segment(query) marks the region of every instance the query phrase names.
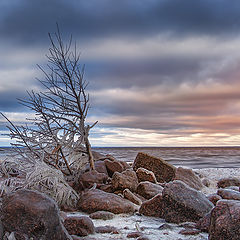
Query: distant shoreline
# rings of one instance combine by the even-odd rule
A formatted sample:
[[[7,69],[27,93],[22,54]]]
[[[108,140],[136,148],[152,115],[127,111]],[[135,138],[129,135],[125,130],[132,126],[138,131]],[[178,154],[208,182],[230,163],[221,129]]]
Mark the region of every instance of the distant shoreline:
[[[100,149],[104,148],[121,149],[126,148],[124,149],[137,148],[147,148],[151,149],[156,148],[161,148],[165,149],[170,148],[168,149],[175,148],[182,148],[180,149],[189,148],[208,148],[240,148],[240,146],[95,146],[91,148],[94,149]],[[11,146],[0,146],[0,151],[4,149],[11,148],[15,148]]]

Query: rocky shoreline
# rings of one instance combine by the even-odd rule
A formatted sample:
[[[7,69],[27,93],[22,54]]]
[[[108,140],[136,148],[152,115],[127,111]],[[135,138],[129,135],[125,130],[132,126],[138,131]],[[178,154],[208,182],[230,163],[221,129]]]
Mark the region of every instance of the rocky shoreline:
[[[96,162],[96,170],[86,169],[75,181],[67,179],[70,186],[79,193],[80,197],[77,204],[73,209],[68,206],[62,206],[60,210],[55,202],[44,194],[33,190],[21,189],[2,198],[0,235],[2,239],[20,240],[25,239],[93,239],[136,239],[140,240],[151,239],[208,239],[212,240],[239,239],[240,231],[240,194],[239,190],[240,178],[232,175],[221,179],[214,182],[202,171],[196,171],[174,166],[159,158],[154,157],[139,152],[132,166],[125,162],[119,161],[109,156],[102,158]]]

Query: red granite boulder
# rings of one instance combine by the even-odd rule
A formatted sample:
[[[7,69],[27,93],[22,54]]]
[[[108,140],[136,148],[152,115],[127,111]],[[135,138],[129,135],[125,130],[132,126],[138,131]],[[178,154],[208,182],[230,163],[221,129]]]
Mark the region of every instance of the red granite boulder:
[[[211,194],[207,196],[208,200],[211,201],[215,206],[217,202],[218,201],[222,199],[222,197],[215,193],[213,194]]]
[[[240,192],[238,191],[233,190],[229,189],[218,189],[217,194],[223,198],[223,199],[234,200],[240,200]]]
[[[155,176],[153,172],[144,168],[138,168],[136,172],[138,179],[139,183],[140,182],[148,181],[153,183],[157,183],[156,177]]]
[[[202,231],[203,232],[209,232],[210,223],[211,217],[211,212],[208,213],[196,223],[196,228]]]
[[[137,205],[141,205],[142,204],[142,200],[128,189],[126,189],[123,191],[123,194],[124,198],[125,198]]]
[[[138,168],[144,168],[149,170],[153,172],[155,175],[158,182],[168,182],[174,179],[176,170],[176,168],[172,165],[163,160],[164,159],[154,157],[144,153],[139,152],[137,156],[135,160],[134,159],[133,168],[136,172]]]
[[[123,170],[124,172],[124,168],[122,164],[118,161],[113,161],[106,159],[104,162],[106,166],[107,170],[109,176],[112,177],[112,175],[116,172],[120,172],[120,174]]]
[[[240,179],[238,178],[223,178],[219,180],[217,184],[218,188],[225,188],[231,186],[236,186],[240,187]]]
[[[128,169],[121,173],[117,172],[114,173],[112,177],[112,185],[115,191],[116,190],[123,190],[127,188],[131,190],[131,191],[135,191],[137,189],[138,183],[137,175],[136,175],[135,171]]]
[[[164,207],[163,203],[162,196],[163,195],[159,194],[157,195],[151,199],[147,201],[143,202],[139,210],[139,213],[146,216],[150,216],[163,218],[164,214]]]
[[[86,216],[69,216],[65,219],[64,224],[64,225],[67,230],[69,234],[73,235],[82,236],[86,236],[90,234],[94,234],[95,232],[94,224],[90,218]]]
[[[178,167],[176,170],[175,176],[174,180],[179,180],[185,183],[192,188],[196,189],[197,190],[201,190],[204,186],[200,178],[194,173],[192,169],[182,168],[183,167]]]
[[[104,174],[108,175],[108,172],[104,161],[96,161],[95,164],[95,170],[100,173],[104,173]]]
[[[95,182],[98,186],[98,184],[105,184],[107,182],[108,178],[108,176],[106,174],[97,172],[96,170],[92,170],[87,172],[86,172],[80,175],[79,180],[78,179],[79,184],[85,188],[91,188],[94,184]]]
[[[10,232],[15,232],[15,235],[24,236],[24,235],[34,240],[42,239],[44,240],[51,239],[66,240],[71,238],[62,224],[59,214],[59,209],[54,201],[44,194],[39,192],[25,189],[21,189],[3,198],[2,209],[2,221],[5,231]]]
[[[108,233],[115,234],[119,234],[120,232],[116,227],[107,225],[106,226],[102,226],[96,227],[96,233]]]
[[[81,196],[79,200],[77,205],[79,210],[84,211],[82,212],[92,213],[98,211],[108,211],[116,214],[123,213],[131,213],[136,211],[137,210],[135,205],[128,200],[121,197],[115,194],[111,193],[107,193],[98,189],[92,189],[84,192]]]
[[[136,238],[144,236],[143,235],[143,233],[138,231],[134,231],[136,232],[132,232],[128,233],[126,237],[128,238],[132,238],[136,239]]]
[[[209,230],[209,240],[239,240],[240,238],[240,201],[232,200],[221,200],[219,201],[218,201],[216,206],[211,212],[211,218]]]
[[[181,181],[177,180],[166,184],[163,191],[164,213],[164,219],[169,222],[177,223],[189,221],[192,222],[196,222],[206,214],[211,211],[214,206],[207,198],[204,194],[190,187]]]
[[[97,186],[97,188],[105,192],[111,193],[115,192],[114,191],[113,187],[111,183],[107,184]]]
[[[156,195],[158,194],[162,194],[163,190],[163,187],[157,184],[152,183],[147,181],[143,182],[140,182],[137,187],[136,193],[145,198],[146,199],[150,199]]]
[[[109,220],[114,218],[115,216],[116,215],[112,213],[107,211],[96,211],[98,212],[91,213],[89,216],[90,218],[95,219]]]

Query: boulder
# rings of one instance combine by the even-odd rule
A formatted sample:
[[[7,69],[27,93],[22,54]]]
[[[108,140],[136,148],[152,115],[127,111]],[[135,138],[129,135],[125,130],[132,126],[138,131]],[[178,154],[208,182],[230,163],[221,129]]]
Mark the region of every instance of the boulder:
[[[223,198],[223,199],[236,200],[240,200],[240,192],[238,191],[233,190],[229,189],[218,189],[217,194]]]
[[[95,169],[97,172],[106,174],[108,177],[108,172],[104,161],[96,161],[95,164]]]
[[[138,168],[136,172],[138,179],[139,182],[148,181],[153,183],[157,183],[156,177],[155,176],[153,172],[144,168]]]
[[[135,172],[135,171],[128,169],[121,173],[117,172],[114,173],[112,177],[112,185],[115,191],[116,190],[123,190],[127,188],[131,190],[132,191],[136,191],[138,185],[138,181],[137,176]]]
[[[109,220],[114,218],[115,216],[116,215],[112,213],[107,211],[96,211],[98,212],[91,213],[89,216],[90,218],[95,219]]]
[[[206,197],[205,195],[198,191],[190,187],[183,182],[178,180],[169,183],[165,185],[163,192],[164,212],[164,217],[166,221],[175,223],[186,222],[184,221],[196,222],[211,210],[214,206]]]
[[[136,238],[144,236],[143,235],[143,233],[138,231],[134,231],[136,232],[132,232],[128,233],[126,237],[129,238]]]
[[[238,178],[223,178],[219,180],[217,184],[218,188],[225,188],[231,186],[238,186],[239,188],[240,184],[240,179]]]
[[[211,212],[208,213],[196,223],[196,228],[202,231],[203,232],[209,232],[210,223],[211,217]]]
[[[50,198],[44,194],[39,192],[25,189],[22,189],[8,195],[3,198],[2,207],[2,214],[1,218],[4,229],[7,232],[15,232],[15,235],[24,236],[24,235],[35,240],[39,239],[46,240],[51,239],[66,240],[71,238],[62,224],[59,214],[59,210],[55,202]]]
[[[216,206],[211,212],[211,218],[209,230],[209,240],[239,240],[240,232],[240,201],[232,200],[221,200],[219,201],[218,201]]]
[[[97,186],[97,188],[105,192],[111,193],[115,192],[114,191],[112,184],[103,184],[105,185],[101,185]]]
[[[99,184],[103,184],[107,182],[108,176],[106,174],[97,172],[96,170],[93,170],[86,172],[80,175],[79,180],[78,180],[80,185],[81,185],[85,188],[90,188],[95,184],[93,183]]]
[[[83,236],[87,236],[87,235],[95,233],[95,230],[94,225],[92,221],[89,217],[85,216],[69,216],[65,219],[64,224],[65,228],[67,229],[68,233],[72,235]]]
[[[215,206],[217,202],[218,201],[222,199],[222,197],[217,194],[213,193],[215,194],[211,194],[207,196],[208,200],[212,202]]]
[[[137,187],[136,192],[138,194],[146,199],[150,199],[156,195],[158,194],[162,194],[163,190],[163,187],[157,184],[156,184],[149,182],[145,181],[147,182],[140,182]]]
[[[124,168],[122,164],[118,161],[113,161],[106,159],[104,162],[106,166],[107,170],[109,176],[112,177],[112,175],[116,172],[120,172],[124,171]]]
[[[106,226],[102,226],[96,227],[96,233],[108,233],[115,234],[119,234],[120,232],[116,227],[107,225]]]
[[[129,169],[131,169],[131,167],[127,162],[123,161],[117,161],[120,162],[120,163],[123,167],[124,170]]]
[[[200,233],[201,231],[199,229],[189,228],[190,229],[187,228],[185,229],[184,229],[180,231],[179,230],[179,234],[186,235],[184,236],[192,235],[196,235]]]
[[[197,190],[201,190],[204,186],[200,178],[194,173],[192,169],[182,168],[183,167],[178,167],[176,170],[175,176],[174,180],[179,180],[185,183],[192,188],[196,189]]]
[[[143,202],[139,210],[139,213],[143,215],[148,216],[158,217],[162,218],[164,216],[163,212],[164,213],[163,203],[162,196],[163,195],[159,194],[157,195],[151,199],[147,201]]]
[[[97,161],[94,162],[95,168],[95,170],[100,173],[104,173],[104,174],[108,175],[108,172],[104,161],[102,160],[99,160]],[[90,171],[92,170],[89,163],[88,165],[87,163],[86,170],[84,171],[88,172],[86,171]]]
[[[123,213],[131,213],[136,211],[137,210],[135,205],[128,200],[125,199],[119,196],[112,193],[107,193],[98,189],[91,189],[84,192],[83,193],[80,198],[77,205],[79,210],[84,211],[82,212],[92,213],[98,211],[108,211],[116,214]]]
[[[144,168],[149,170],[153,172],[155,175],[158,182],[168,182],[172,180],[175,176],[176,168],[172,165],[163,160],[164,159],[154,157],[144,153],[139,152],[137,156],[135,160],[134,159],[133,168],[136,172],[138,168]]]
[[[142,200],[139,198],[133,193],[128,189],[125,189],[123,192],[123,194],[124,198],[125,198],[137,205],[141,205],[142,204]]]

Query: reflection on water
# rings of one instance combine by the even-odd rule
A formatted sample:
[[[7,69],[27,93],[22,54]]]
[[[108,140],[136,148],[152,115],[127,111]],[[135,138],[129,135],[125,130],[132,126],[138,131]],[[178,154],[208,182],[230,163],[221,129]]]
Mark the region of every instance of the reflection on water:
[[[138,152],[144,152],[157,157],[160,157],[172,164],[176,166],[183,166],[193,168],[213,168],[217,167],[222,168],[231,168],[240,167],[240,147],[159,147],[155,147],[151,148],[147,147],[141,148],[137,147],[133,148],[118,148],[114,147],[112,148],[95,148],[93,149],[100,152],[100,153],[113,155],[116,159],[132,162],[135,158]]]

